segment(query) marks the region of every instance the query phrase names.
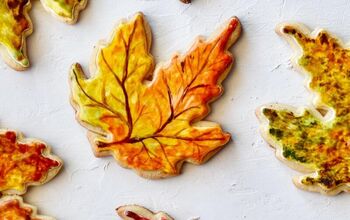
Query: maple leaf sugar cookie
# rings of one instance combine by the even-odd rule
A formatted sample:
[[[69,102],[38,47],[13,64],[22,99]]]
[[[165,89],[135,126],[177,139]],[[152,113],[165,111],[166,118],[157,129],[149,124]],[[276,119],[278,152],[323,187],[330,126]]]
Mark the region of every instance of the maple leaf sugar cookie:
[[[258,109],[257,114],[261,122],[261,130],[264,137],[276,150],[277,157],[293,168],[308,173],[303,176],[294,178],[294,182],[299,188],[331,195],[350,190],[350,108],[350,50],[344,47],[340,41],[324,30],[319,30],[309,34],[308,30],[300,25],[292,24],[284,24],[278,27],[278,32],[288,40],[297,52],[294,58],[294,62],[299,69],[306,73],[308,78],[307,85],[315,97],[313,107],[303,108],[297,108],[290,106],[277,104],[267,105]]]
[[[124,220],[174,220],[170,216],[163,212],[154,213],[147,209],[141,206],[135,205],[125,205],[127,206],[122,206],[118,208],[117,207],[117,212],[120,217]]]
[[[0,132],[0,194],[14,194],[21,195],[25,193],[28,186],[33,185],[41,185],[53,178],[58,172],[62,166],[62,161],[57,157],[50,153],[50,148],[44,143],[34,139],[24,139],[14,131],[2,130]]]
[[[92,64],[91,77],[87,78],[79,64],[73,64],[70,75],[71,93],[71,103],[77,112],[76,116],[80,123],[88,129],[88,135],[94,151],[97,156],[112,155],[122,166],[136,170],[139,175],[148,178],[160,178],[179,174],[182,165],[185,161],[196,164],[202,164],[220,150],[230,140],[230,135],[222,131],[221,127],[217,123],[201,121],[209,112],[209,103],[219,97],[223,91],[221,83],[229,71],[233,61],[232,55],[228,52],[228,48],[236,41],[240,34],[240,23],[236,17],[231,18],[217,34],[209,40],[199,38],[186,55],[182,56],[177,54],[166,64],[157,67],[154,74],[154,60],[149,52],[151,45],[151,33],[148,25],[143,15],[139,12],[132,20],[121,22],[114,32],[110,41],[97,47],[96,58]]]
[[[27,55],[26,46],[26,38],[32,33],[33,29],[32,23],[29,17],[28,13],[31,7],[31,3],[30,0],[0,0],[0,53],[6,63],[12,68],[16,70],[24,70],[30,66],[30,63]],[[46,9],[50,11],[55,15],[68,23],[72,23],[76,22],[79,11],[85,7],[87,0],[41,0]]]
[[[37,215],[37,211],[36,207],[29,205],[24,203],[21,197],[17,196],[7,196],[0,199],[0,220],[54,220],[54,218],[46,216]]]

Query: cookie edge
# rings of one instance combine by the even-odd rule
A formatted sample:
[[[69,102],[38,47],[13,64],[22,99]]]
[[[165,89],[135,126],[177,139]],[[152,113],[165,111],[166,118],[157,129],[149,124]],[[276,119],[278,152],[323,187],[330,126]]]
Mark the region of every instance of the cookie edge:
[[[82,3],[79,3],[74,6],[72,12],[72,16],[71,18],[65,17],[59,15],[52,9],[45,4],[43,0],[40,0],[40,2],[46,11],[48,12],[54,17],[59,20],[71,25],[72,25],[78,22],[80,12],[85,9],[88,3],[88,0],[83,0]]]
[[[116,209],[118,215],[123,219],[129,220],[128,219],[133,220],[125,215],[124,213],[127,211],[132,211],[137,213],[135,214],[140,214],[151,220],[158,220],[158,217],[163,216],[164,216],[168,219],[165,220],[174,220],[173,218],[166,213],[162,211],[158,212],[154,212],[142,206],[136,205],[123,205],[125,206],[121,206]]]
[[[13,196],[5,196],[0,198],[0,206],[5,203],[9,201],[17,200],[19,202],[19,206],[22,208],[28,208],[32,210],[32,212],[30,216],[31,218],[41,220],[55,220],[55,218],[49,216],[45,216],[37,214],[38,212],[38,208],[35,206],[28,204],[24,202],[22,197],[15,195],[11,195]]]
[[[262,137],[269,145],[275,149],[275,154],[278,159],[289,167],[299,172],[304,173],[304,175],[296,176],[292,178],[294,185],[303,190],[320,193],[324,195],[331,196],[337,195],[341,192],[350,192],[350,184],[342,184],[336,187],[329,189],[324,187],[319,183],[309,186],[302,184],[301,181],[304,177],[317,175],[317,169],[312,169],[292,161],[287,160],[283,155],[283,150],[281,146],[270,137],[267,131],[269,126],[269,122],[266,117],[262,113],[263,108],[269,108],[277,110],[285,110],[290,111],[295,115],[300,115],[307,110],[315,117],[323,123],[325,123],[330,120],[334,119],[335,115],[333,109],[323,103],[322,102],[319,95],[308,86],[311,81],[311,75],[302,67],[298,64],[298,60],[303,56],[303,50],[293,37],[283,32],[283,28],[290,26],[294,27],[307,36],[314,39],[321,32],[325,32],[337,41],[342,48],[348,48],[339,38],[326,30],[321,28],[317,28],[312,31],[304,25],[300,23],[288,22],[283,22],[276,26],[276,33],[288,42],[292,49],[291,63],[293,67],[298,72],[304,76],[304,85],[312,98],[311,105],[299,107],[294,107],[290,105],[274,103],[262,105],[256,109],[256,115],[259,121],[259,129]],[[320,112],[316,109],[325,109],[329,112],[323,117]]]
[[[70,94],[70,102],[75,112],[75,117],[79,124],[88,130],[87,136],[95,156],[100,157],[112,156],[119,165],[124,168],[133,170],[137,174],[142,177],[148,179],[162,179],[177,176],[181,174],[182,166],[186,162],[196,165],[204,164],[214,156],[218,152],[223,149],[230,140],[232,136],[227,132],[223,131],[224,134],[229,136],[227,142],[223,145],[208,153],[201,163],[197,163],[190,159],[181,160],[175,165],[176,173],[166,173],[161,170],[146,171],[141,169],[137,169],[128,165],[117,159],[117,155],[111,150],[100,152],[97,150],[98,148],[94,140],[97,134],[109,136],[108,134],[80,120],[79,115],[79,106],[75,103],[73,98],[71,74],[69,74]],[[218,80],[218,85],[222,86],[222,81],[225,79],[232,69],[235,59],[229,49],[232,45],[236,43],[240,36],[242,31],[242,27],[239,19],[235,16],[231,17],[207,38],[200,36],[196,37],[190,48],[182,55],[179,56],[182,58],[192,51],[192,48],[196,47],[200,40],[204,40],[208,42],[219,36],[228,26],[232,20],[237,20],[237,25],[235,29],[232,33],[225,49],[226,52],[231,56],[232,60],[230,65]],[[100,40],[94,48],[88,71],[91,73],[91,78],[97,72],[98,66],[96,61],[99,51],[106,46],[109,45],[118,29],[119,25],[126,22],[129,22],[138,16],[142,16],[146,33],[148,46],[148,50],[151,50],[152,38],[152,32],[150,26],[142,12],[137,12],[136,14],[120,20],[114,28],[108,40]],[[158,70],[171,63],[171,59],[166,62],[160,62],[156,65],[152,54],[148,53],[153,59],[153,79],[157,78]],[[197,120],[200,120],[208,116],[211,111],[210,104],[221,96],[224,90],[223,88],[221,94],[217,97],[207,102],[208,113]],[[70,72],[76,67],[83,71],[82,67],[78,62],[72,65]],[[212,123],[221,128],[221,126],[215,122],[205,121],[200,121],[203,123]],[[174,53],[173,57],[179,54],[178,53]],[[196,126],[196,121],[191,124]]]
[[[41,155],[45,157],[58,162],[60,166],[53,168],[48,171],[45,177],[42,181],[33,182],[29,182],[24,184],[24,189],[21,191],[13,189],[9,189],[1,191],[0,194],[7,195],[23,195],[28,191],[28,187],[33,186],[39,186],[44,184],[48,182],[54,178],[56,176],[63,166],[63,161],[57,156],[53,154],[52,153],[51,147],[44,142],[38,139],[32,138],[25,138],[23,134],[20,132],[13,130],[4,129],[0,129],[0,134],[3,134],[7,132],[15,132],[16,134],[16,142],[19,143],[38,143],[43,144],[45,145],[45,149],[42,153]]]
[[[3,60],[9,67],[16,71],[23,71],[27,70],[30,66],[30,62],[27,51],[27,44],[26,40],[33,32],[33,24],[31,19],[29,15],[29,11],[30,11],[32,6],[31,1],[27,1],[29,2],[25,5],[23,15],[24,15],[26,20],[28,21],[29,25],[28,29],[24,31],[21,35],[22,41],[22,46],[23,54],[28,60],[28,66],[24,66],[22,65],[15,59],[11,56],[6,46],[2,44],[0,44],[0,53]]]

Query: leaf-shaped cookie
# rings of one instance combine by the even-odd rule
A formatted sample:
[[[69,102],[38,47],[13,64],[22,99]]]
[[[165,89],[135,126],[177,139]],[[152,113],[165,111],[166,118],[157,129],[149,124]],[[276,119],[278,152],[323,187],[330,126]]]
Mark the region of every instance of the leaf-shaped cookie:
[[[62,166],[62,161],[57,157],[50,153],[50,149],[46,144],[34,139],[24,139],[14,131],[2,130],[0,132],[0,194],[16,194],[20,195],[26,193],[27,186],[32,185],[41,185],[53,178],[58,172]]]
[[[295,178],[294,182],[298,187],[312,191],[316,191],[327,194],[336,194],[342,191],[350,191],[350,129],[349,125],[350,119],[350,50],[344,47],[340,41],[323,30],[315,31],[311,36],[306,28],[299,25],[283,24],[278,28],[278,32],[285,37],[297,50],[294,61],[308,76],[308,88],[315,94],[314,107],[304,108],[296,108],[289,106],[276,104],[264,106],[258,110],[257,114],[262,123],[261,127],[263,135],[270,144],[277,149],[277,156],[291,167],[308,173],[307,175]]]
[[[141,206],[135,205],[125,205],[127,206],[122,206],[118,208],[117,207],[117,212],[120,217],[124,220],[174,220],[170,216],[163,212],[154,213],[151,211]]]
[[[0,3],[0,47],[0,52],[6,63],[13,68],[18,70],[22,70],[29,67],[29,61],[26,52],[26,37],[32,33],[32,26],[31,21],[28,16],[28,12],[31,6],[30,1],[28,0],[1,0]]]
[[[21,197],[17,196],[7,196],[0,199],[0,220],[54,220],[54,218],[46,216],[37,215],[37,211],[36,207],[29,205],[24,203]]]
[[[191,0],[179,0],[182,2],[186,4],[192,3],[191,2]]]
[[[56,17],[70,24],[76,23],[78,16],[79,12],[83,9],[84,9],[87,3],[87,0],[41,0],[42,3],[44,7]]]
[[[225,26],[221,29],[219,34],[207,41],[199,39],[185,56],[175,55],[169,63],[159,66],[153,76],[154,64],[153,58],[149,53],[151,45],[151,33],[143,15],[139,13],[132,20],[123,22],[118,26],[109,43],[98,47],[96,59],[91,70],[93,74],[90,78],[86,79],[80,65],[75,63],[71,68],[70,78],[72,90],[71,102],[77,111],[77,118],[89,131],[88,135],[96,155],[100,156],[113,155],[120,164],[126,167],[134,169],[142,176],[149,178],[157,178],[175,175],[179,174],[182,163],[186,161],[196,164],[201,164],[210,158],[228,142],[230,135],[222,131],[219,125],[214,123],[201,121],[209,112],[208,104],[220,95],[223,90],[220,84],[229,71],[233,60],[232,55],[227,51],[240,35],[240,24],[237,18],[231,18]]]
[[[6,63],[15,70],[24,70],[29,67],[30,64],[27,56],[26,47],[26,37],[31,34],[33,30],[31,21],[28,15],[31,5],[30,0],[0,0],[0,52]],[[41,0],[46,9],[53,13],[57,17],[69,23],[75,23],[79,12],[81,10],[85,7],[87,0]]]

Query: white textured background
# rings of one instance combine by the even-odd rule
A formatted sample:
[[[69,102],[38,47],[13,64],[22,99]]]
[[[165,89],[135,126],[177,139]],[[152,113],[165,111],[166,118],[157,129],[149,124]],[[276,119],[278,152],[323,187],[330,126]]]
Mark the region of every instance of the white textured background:
[[[189,219],[196,217],[207,220],[258,219],[333,219],[348,219],[350,212],[350,197],[346,193],[332,198],[299,190],[292,184],[291,177],[298,174],[276,159],[273,150],[263,141],[258,133],[258,124],[254,114],[255,108],[262,104],[276,101],[295,105],[304,105],[311,101],[303,85],[303,77],[290,67],[289,58],[292,52],[288,45],[274,33],[274,27],[281,21],[296,21],[304,23],[311,28],[320,27],[326,28],[344,40],[350,39],[350,1],[285,0],[266,1],[228,0],[194,0],[193,5],[184,5],[175,0],[90,0],[78,23],[72,26],[61,23],[44,11],[39,1],[35,1],[31,14],[36,32],[28,38],[28,42],[32,68],[24,73],[15,72],[0,61],[0,116],[1,126],[22,131],[26,136],[42,139],[51,145],[55,153],[65,161],[65,167],[56,178],[44,186],[31,188],[25,197],[25,201],[39,207],[40,213],[53,216],[60,220],[107,220],[118,219],[114,210],[119,205],[136,203],[154,210],[164,210],[179,220]],[[93,155],[86,137],[86,130],[75,121],[73,110],[68,102],[69,90],[67,76],[70,65],[74,62],[79,62],[87,69],[93,46],[98,40],[107,38],[118,20],[138,12],[143,10],[152,28],[154,43],[152,51],[157,61],[168,60],[174,51],[184,52],[198,34],[208,35],[219,25],[231,16],[236,15],[240,18],[244,29],[241,38],[232,51],[236,57],[236,64],[224,84],[226,90],[224,96],[213,104],[213,113],[207,118],[222,124],[224,129],[232,134],[235,140],[204,166],[185,165],[181,176],[164,180],[153,181],[140,178],[133,172],[120,167],[110,158],[97,159]]]

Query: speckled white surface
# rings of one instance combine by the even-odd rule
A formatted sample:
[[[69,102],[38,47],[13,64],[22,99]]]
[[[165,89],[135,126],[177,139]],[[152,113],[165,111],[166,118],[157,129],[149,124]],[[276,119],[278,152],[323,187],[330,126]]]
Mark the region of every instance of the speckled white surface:
[[[43,186],[31,188],[25,197],[25,201],[39,207],[40,213],[54,216],[60,220],[107,220],[118,219],[114,210],[118,205],[138,203],[154,210],[164,210],[179,220],[197,217],[204,220],[263,219],[347,219],[349,215],[350,197],[346,193],[332,198],[299,190],[292,184],[291,177],[298,174],[277,160],[272,149],[263,141],[258,133],[258,124],[254,114],[255,108],[262,104],[276,101],[297,106],[309,104],[309,95],[303,85],[303,77],[290,67],[289,61],[292,51],[288,45],[274,33],[274,27],[281,21],[296,21],[304,23],[311,28],[324,27],[345,41],[350,40],[350,5],[348,0],[336,1],[272,0],[268,1],[226,0],[194,0],[193,5],[185,5],[175,0],[90,0],[87,9],[82,12],[79,22],[73,26],[63,24],[47,14],[38,1],[34,2],[31,14],[36,31],[28,40],[32,68],[24,73],[15,72],[0,62],[0,126],[22,131],[26,136],[42,139],[51,145],[55,153],[65,161],[65,167],[55,179]],[[157,61],[168,60],[174,51],[184,52],[198,34],[208,35],[230,16],[237,15],[241,20],[244,32],[232,51],[236,57],[236,65],[224,83],[225,95],[213,104],[213,111],[208,119],[221,123],[233,136],[233,141],[208,163],[202,166],[185,165],[182,176],[170,179],[153,181],[140,178],[131,171],[120,167],[110,158],[99,159],[94,157],[86,137],[86,130],[75,121],[73,110],[69,104],[68,69],[73,62],[80,62],[87,69],[93,47],[98,40],[107,38],[118,20],[143,10],[152,28],[154,42],[152,51]]]

